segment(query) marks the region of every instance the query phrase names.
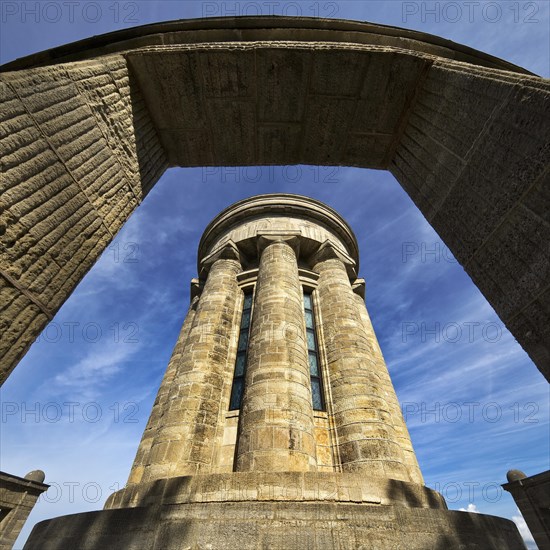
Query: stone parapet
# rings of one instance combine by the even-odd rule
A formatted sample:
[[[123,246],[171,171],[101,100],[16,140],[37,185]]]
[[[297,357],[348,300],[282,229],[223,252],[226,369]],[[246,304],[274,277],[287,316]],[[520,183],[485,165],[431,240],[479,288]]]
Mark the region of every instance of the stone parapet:
[[[214,548],[218,550],[234,550],[238,548],[252,550],[282,550],[297,549],[320,550],[348,549],[363,550],[440,550],[460,548],[471,550],[526,550],[514,522],[486,515],[440,509],[412,508],[401,506],[360,505],[355,503],[262,501],[258,502],[215,502],[161,505],[92,512],[62,517],[37,524],[23,550],[66,550],[73,547],[82,550],[103,550],[107,548],[163,550],[180,550],[184,548]]]
[[[508,483],[501,486],[512,495],[516,504],[524,518],[531,533],[540,550],[550,550],[550,470],[527,477],[524,473],[518,470],[510,470],[507,474]]]
[[[30,472],[23,478],[4,472],[0,472],[0,550],[11,550],[24,524],[41,494],[48,489],[49,485],[43,483],[45,476],[41,470],[35,470]]]

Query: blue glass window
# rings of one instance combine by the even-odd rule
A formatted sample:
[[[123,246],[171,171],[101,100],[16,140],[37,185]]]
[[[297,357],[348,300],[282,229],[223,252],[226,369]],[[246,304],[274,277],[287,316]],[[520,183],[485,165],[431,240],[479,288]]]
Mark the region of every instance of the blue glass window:
[[[238,354],[237,356],[235,368],[235,376],[244,376],[245,369],[246,363],[246,355],[244,354]]]
[[[314,352],[309,352],[309,358],[310,374],[313,376],[319,376],[318,364],[317,359],[317,354]]]
[[[234,379],[230,403],[230,410],[235,410],[240,409],[242,401],[243,392],[244,386],[244,377],[235,377]]]
[[[308,350],[316,351],[316,344],[314,331],[310,329],[306,329],[307,342],[308,346]]]
[[[316,377],[312,377],[311,380],[312,396],[313,406],[315,410],[323,410],[322,404],[323,400],[322,401],[321,388],[320,379]]]
[[[313,303],[311,293],[304,292],[304,309],[306,325],[306,332],[311,383],[312,395],[312,401],[314,410],[325,410],[323,395],[321,375],[318,358],[318,348],[315,330],[315,323],[313,309]]]
[[[238,347],[238,351],[241,352],[246,352],[248,345],[248,326],[245,330],[241,330],[240,333]]]
[[[252,292],[250,291],[244,295],[243,310],[241,319],[237,354],[232,388],[230,402],[229,410],[235,410],[240,409],[243,395],[247,360],[248,341],[250,328],[252,301]]]

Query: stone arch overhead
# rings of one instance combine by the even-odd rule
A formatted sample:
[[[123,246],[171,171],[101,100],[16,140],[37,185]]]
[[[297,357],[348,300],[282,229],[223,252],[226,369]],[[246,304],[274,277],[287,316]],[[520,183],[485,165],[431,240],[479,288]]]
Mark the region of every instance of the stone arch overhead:
[[[389,170],[394,175],[546,377],[550,379],[550,225],[549,220],[550,82],[504,61],[437,37],[399,28],[350,21],[279,17],[247,17],[174,21],[132,28],[69,44],[11,62],[0,68],[1,106],[0,149],[2,161],[2,209],[0,214],[1,380],[5,378],[168,166],[264,165],[291,164],[341,165]]]

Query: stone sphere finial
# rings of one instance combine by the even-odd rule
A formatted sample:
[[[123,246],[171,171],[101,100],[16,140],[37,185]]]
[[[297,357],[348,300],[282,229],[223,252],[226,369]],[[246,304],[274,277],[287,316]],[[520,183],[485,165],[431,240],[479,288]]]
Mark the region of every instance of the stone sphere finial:
[[[525,473],[521,471],[516,469],[513,469],[508,471],[506,475],[508,482],[512,482],[517,481],[523,479],[527,477]]]
[[[24,478],[28,480],[33,481],[40,483],[43,483],[45,479],[45,473],[41,470],[33,470],[25,475]]]

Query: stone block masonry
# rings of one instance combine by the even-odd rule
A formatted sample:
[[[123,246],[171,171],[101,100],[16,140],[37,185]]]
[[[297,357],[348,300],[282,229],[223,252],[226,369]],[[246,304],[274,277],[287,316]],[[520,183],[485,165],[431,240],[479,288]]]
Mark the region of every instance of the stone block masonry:
[[[0,293],[2,298],[0,358],[1,377],[5,378],[18,360],[94,263],[167,166],[165,155],[139,91],[134,89],[126,61],[121,55],[99,60],[30,70],[2,77],[0,84],[2,100],[0,135],[0,155],[2,159],[1,197]]]
[[[0,67],[0,152],[2,160],[0,231],[1,362],[0,381],[5,378],[168,166],[231,166],[297,164],[354,166],[390,170],[441,237],[541,372],[550,380],[550,299],[549,150],[548,129],[550,83],[502,60],[431,35],[360,22],[286,17],[263,18],[245,17],[166,22],[119,31],[33,55]]]

